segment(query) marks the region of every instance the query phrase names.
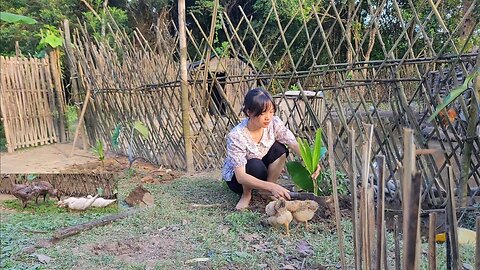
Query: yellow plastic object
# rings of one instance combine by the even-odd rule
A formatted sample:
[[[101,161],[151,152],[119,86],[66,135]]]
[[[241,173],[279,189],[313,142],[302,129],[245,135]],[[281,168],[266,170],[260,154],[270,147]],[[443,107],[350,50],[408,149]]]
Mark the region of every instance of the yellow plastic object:
[[[458,236],[458,243],[460,244],[475,245],[476,233],[476,232],[471,230],[459,227],[457,230]],[[440,233],[435,236],[435,241],[438,242],[442,243],[446,241],[446,233]]]

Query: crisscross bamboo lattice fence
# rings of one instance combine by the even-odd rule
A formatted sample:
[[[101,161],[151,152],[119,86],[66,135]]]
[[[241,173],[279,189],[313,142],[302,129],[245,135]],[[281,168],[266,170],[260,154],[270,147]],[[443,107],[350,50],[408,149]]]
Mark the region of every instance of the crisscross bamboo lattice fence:
[[[420,156],[415,160],[424,180],[422,198],[432,205],[444,204],[442,197],[437,198],[447,180],[446,164],[450,164],[457,181],[463,173],[470,187],[480,185],[479,134],[472,136],[471,127],[478,127],[478,117],[472,112],[478,105],[478,89],[469,89],[447,108],[455,111],[456,117],[449,119],[445,110],[431,123],[426,120],[445,96],[453,89],[463,83],[468,75],[479,66],[477,52],[469,53],[466,46],[460,47],[457,42],[461,37],[466,45],[478,29],[478,21],[466,34],[461,26],[474,13],[476,0],[463,10],[459,9],[459,23],[446,25],[437,5],[431,1],[421,3],[367,0],[341,4],[334,1],[319,3],[303,15],[301,7],[286,21],[280,18],[274,1],[262,24],[256,23],[239,8],[242,16],[234,22],[226,13],[213,13],[212,20],[222,25],[220,31],[228,45],[225,51],[217,53],[213,38],[217,33],[203,29],[194,16],[190,14],[197,32],[187,29],[189,49],[189,64],[190,124],[195,170],[202,170],[221,167],[225,153],[225,136],[241,117],[240,106],[245,91],[256,86],[263,86],[276,96],[276,101],[282,104],[279,114],[297,136],[311,139],[314,129],[324,127],[325,121],[331,121],[336,135],[334,142],[336,164],[344,171],[348,170],[348,129],[357,129],[356,146],[362,145],[365,123],[374,125],[372,157],[380,154],[386,157],[387,179],[394,182],[400,178],[397,165],[403,157],[402,140],[404,126],[413,129],[417,149],[438,148],[436,153]],[[112,133],[118,123],[125,125],[137,120],[144,122],[151,131],[148,139],[134,138],[133,150],[135,155],[157,164],[174,168],[185,168],[184,146],[181,116],[181,101],[177,39],[159,35],[157,46],[150,46],[139,32],[134,32],[133,40],[113,23],[104,41],[92,40],[84,28],[74,32],[74,52],[70,59],[76,64],[85,89],[93,94],[87,101],[86,124],[91,144],[100,139],[108,144]],[[385,8],[390,19],[399,23],[399,32],[383,34],[382,24]],[[356,23],[364,24],[364,34],[360,35],[351,27]],[[373,48],[384,54],[371,61],[370,56]],[[123,149],[127,147],[129,135],[124,135],[122,141]],[[405,17],[401,8],[412,10],[412,16]],[[276,26],[275,31],[264,31],[267,24]],[[164,26],[172,30],[176,27],[172,22]],[[438,32],[432,34],[427,30],[435,26]],[[471,158],[466,157],[465,148],[471,151]],[[312,106],[316,102],[321,102],[323,106]],[[358,165],[362,158],[357,154]]]

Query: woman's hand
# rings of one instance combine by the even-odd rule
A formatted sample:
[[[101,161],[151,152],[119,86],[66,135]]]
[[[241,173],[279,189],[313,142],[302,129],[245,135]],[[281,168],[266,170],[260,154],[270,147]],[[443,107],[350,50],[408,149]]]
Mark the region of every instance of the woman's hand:
[[[269,190],[276,199],[284,198],[288,200],[292,199],[291,198],[288,190],[280,185],[273,183],[269,182],[271,183]]]
[[[311,178],[315,180],[319,175],[321,171],[321,167],[320,162],[317,166],[317,168],[313,174],[312,173]]]

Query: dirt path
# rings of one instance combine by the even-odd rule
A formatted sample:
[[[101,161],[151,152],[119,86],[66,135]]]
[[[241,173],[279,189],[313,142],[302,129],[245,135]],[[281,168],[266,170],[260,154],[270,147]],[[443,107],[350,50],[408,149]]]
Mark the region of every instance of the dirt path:
[[[77,164],[82,164],[96,159],[89,151],[79,149],[75,149],[73,156],[69,157],[72,145],[70,143],[66,144],[57,143],[57,144],[48,145],[25,149],[23,150],[18,150],[12,153],[0,153],[0,172],[5,174],[10,173],[53,173],[58,172],[70,166]]]

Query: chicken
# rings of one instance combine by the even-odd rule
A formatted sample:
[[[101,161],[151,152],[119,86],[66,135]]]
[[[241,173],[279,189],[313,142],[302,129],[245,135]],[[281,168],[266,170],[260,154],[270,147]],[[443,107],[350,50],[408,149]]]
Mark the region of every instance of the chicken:
[[[35,181],[37,182],[33,182],[32,186],[36,191],[37,195],[36,196],[35,202],[38,203],[38,197],[42,195],[43,195],[44,201],[45,203],[46,199],[46,195],[49,194],[52,196],[56,196],[59,201],[60,199],[60,194],[58,190],[53,188],[53,187],[49,182],[45,181]]]
[[[64,200],[60,200],[57,204],[58,207],[64,207],[73,210],[77,210],[82,211],[88,209],[94,203],[98,196],[97,194],[96,196],[95,196],[91,198],[82,198],[84,197],[78,198],[74,197],[70,197]]]
[[[288,201],[286,202],[286,206],[287,210],[291,212],[293,216],[293,219],[298,222],[301,223],[305,222],[305,226],[307,230],[308,228],[308,221],[312,219],[315,213],[319,206],[317,202],[312,200],[306,200],[304,201],[297,200],[293,201]]]
[[[286,235],[288,236],[290,235],[289,230],[289,225],[290,223],[293,219],[292,213],[286,209],[286,203],[285,199],[281,199],[279,200],[270,202],[267,206],[266,205],[265,211],[268,216],[267,220],[269,224],[277,228],[280,224],[285,226],[286,230]]]
[[[12,191],[12,195],[21,200],[23,205],[23,208],[26,208],[28,200],[29,200],[35,196],[37,195],[36,190],[32,188],[33,187],[27,184],[12,184],[13,188]]]

